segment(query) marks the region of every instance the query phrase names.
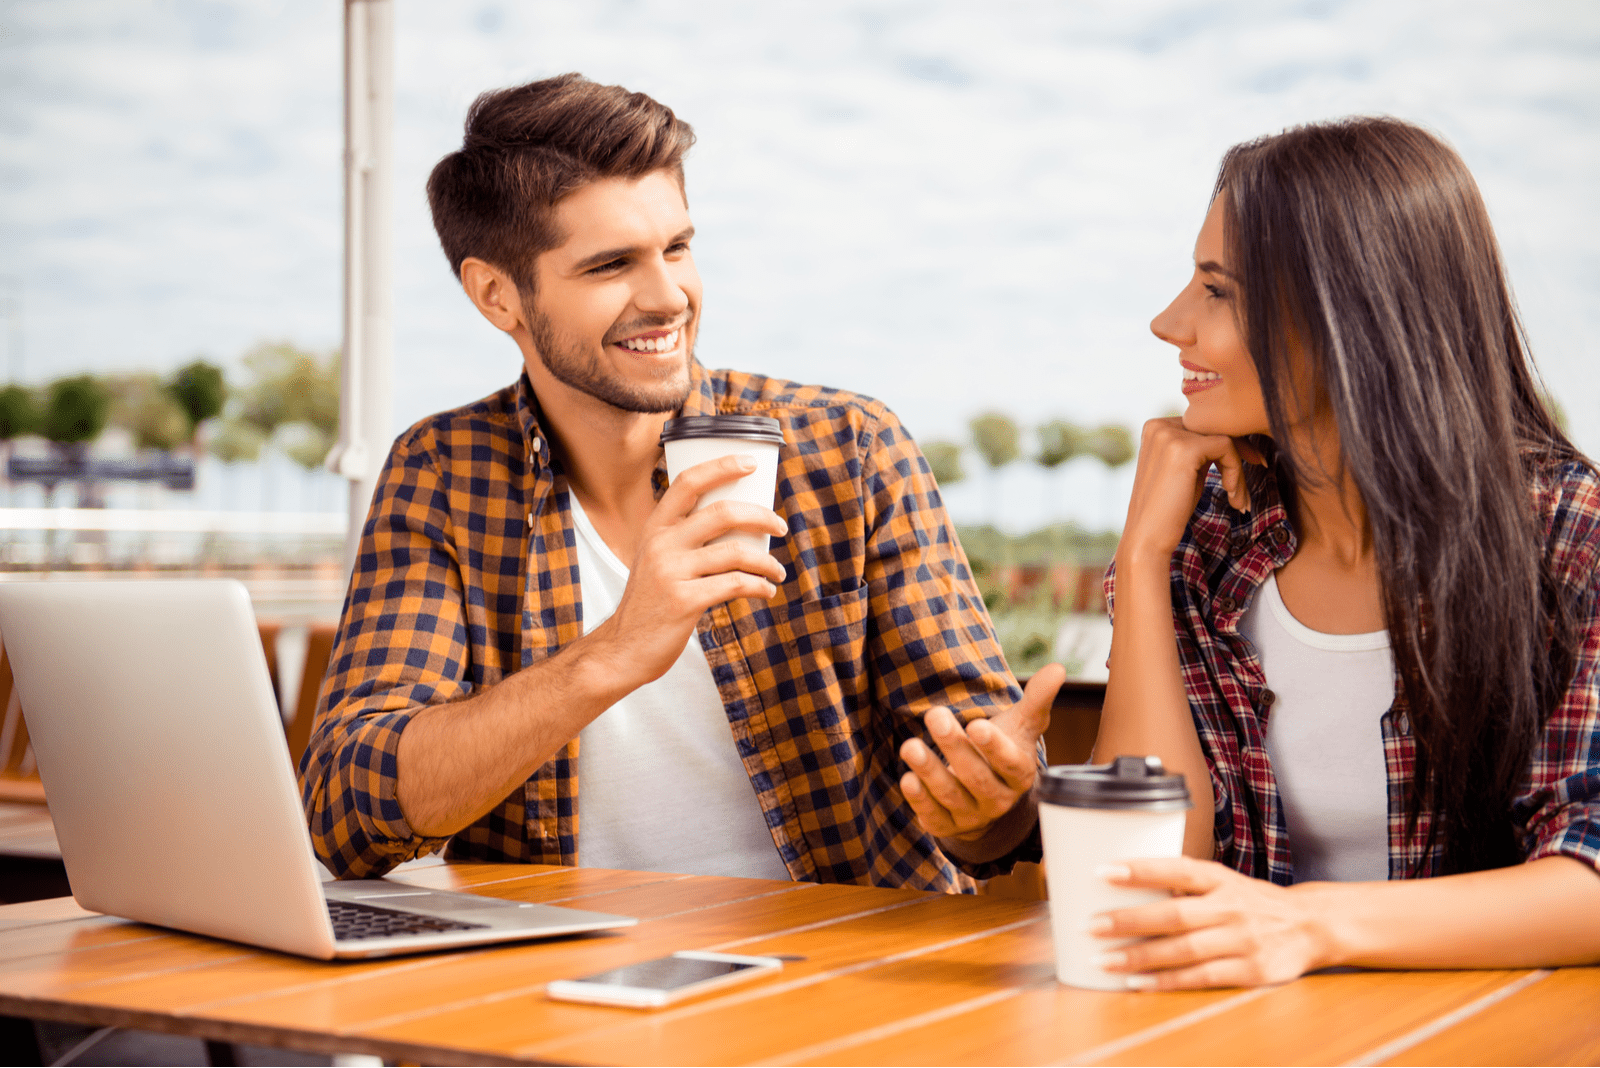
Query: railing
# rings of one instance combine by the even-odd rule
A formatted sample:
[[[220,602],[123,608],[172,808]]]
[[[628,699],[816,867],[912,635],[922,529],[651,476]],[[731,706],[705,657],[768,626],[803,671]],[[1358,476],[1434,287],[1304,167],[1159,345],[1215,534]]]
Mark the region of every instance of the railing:
[[[347,517],[345,513],[302,512],[214,511],[159,509],[63,508],[0,508],[0,530],[65,531],[112,531],[178,533],[213,533],[247,535],[314,535],[343,537],[347,529]]]

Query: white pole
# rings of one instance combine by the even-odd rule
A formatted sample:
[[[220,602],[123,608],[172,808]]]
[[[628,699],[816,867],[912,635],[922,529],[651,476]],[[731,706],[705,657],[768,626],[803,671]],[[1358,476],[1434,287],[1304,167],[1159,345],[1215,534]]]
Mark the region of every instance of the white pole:
[[[328,459],[328,468],[350,480],[345,564],[353,564],[379,470],[391,442],[392,372],[392,241],[393,13],[391,0],[345,0],[345,230],[344,337],[341,372],[340,437]]]

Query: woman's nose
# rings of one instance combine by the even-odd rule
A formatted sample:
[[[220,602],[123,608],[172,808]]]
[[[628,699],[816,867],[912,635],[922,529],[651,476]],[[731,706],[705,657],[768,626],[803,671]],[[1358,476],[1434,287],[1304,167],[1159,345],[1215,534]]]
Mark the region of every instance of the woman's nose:
[[[1161,340],[1181,348],[1188,341],[1192,340],[1192,331],[1186,329],[1179,305],[1182,300],[1182,294],[1151,320],[1150,327],[1152,333]]]

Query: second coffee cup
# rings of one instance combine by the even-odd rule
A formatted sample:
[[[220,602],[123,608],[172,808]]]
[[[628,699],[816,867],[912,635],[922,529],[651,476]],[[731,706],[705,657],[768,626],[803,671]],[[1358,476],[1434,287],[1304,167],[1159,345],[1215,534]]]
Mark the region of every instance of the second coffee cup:
[[[1133,859],[1181,856],[1187,811],[1193,806],[1183,775],[1167,773],[1157,757],[1121,756],[1105,765],[1070,765],[1050,767],[1039,781],[1039,807],[1050,902],[1050,911],[1058,981],[1069,985],[1100,990],[1127,990],[1126,975],[1107,972],[1095,962],[1101,954],[1138,940],[1099,939],[1090,933],[1090,923],[1100,913],[1152,903],[1169,897],[1166,891],[1113,886],[1104,879],[1104,867]]]
[[[692,466],[728,455],[747,454],[756,459],[756,470],[734,481],[715,488],[700,497],[695,512],[721,500],[736,500],[770,508],[774,506],[778,455],[784,441],[781,425],[777,419],[759,416],[716,415],[712,416],[691,416],[668,420],[663,427],[660,440],[665,452],[669,482],[675,481],[681,472]],[[768,535],[736,530],[715,539],[712,543],[734,540],[748,543],[764,554],[769,549]]]

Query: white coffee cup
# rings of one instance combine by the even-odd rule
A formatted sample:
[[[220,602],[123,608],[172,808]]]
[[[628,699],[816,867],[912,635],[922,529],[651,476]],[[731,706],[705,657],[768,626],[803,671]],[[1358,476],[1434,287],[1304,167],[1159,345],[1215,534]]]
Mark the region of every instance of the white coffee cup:
[[[1181,856],[1187,812],[1192,806],[1183,775],[1168,775],[1157,757],[1120,756],[1110,764],[1049,767],[1039,782],[1039,806],[1058,981],[1072,986],[1100,990],[1127,990],[1127,975],[1107,972],[1095,963],[1099,955],[1139,940],[1098,938],[1090,933],[1090,924],[1100,913],[1152,903],[1169,897],[1168,891],[1115,886],[1105,881],[1104,868],[1133,859]]]
[[[669,482],[674,481],[682,471],[701,463],[730,455],[745,454],[754,457],[757,467],[750,474],[711,490],[701,496],[694,510],[698,511],[720,500],[735,500],[770,508],[774,506],[778,456],[784,441],[780,421],[760,416],[717,415],[684,417],[670,420],[664,425],[660,440],[665,452]],[[713,540],[711,544],[733,540],[748,543],[762,553],[769,551],[768,535],[735,530]]]

